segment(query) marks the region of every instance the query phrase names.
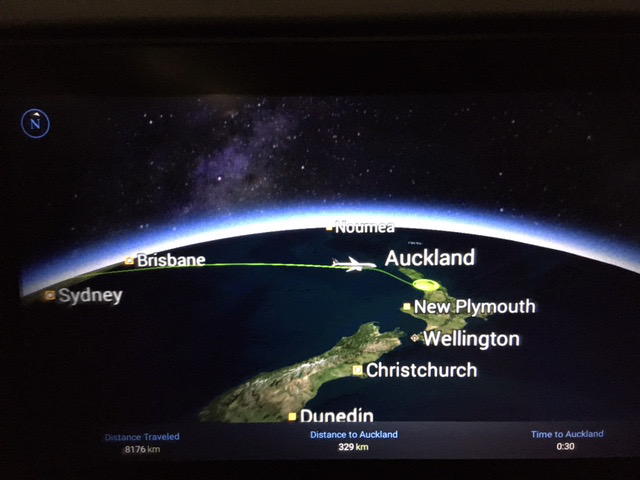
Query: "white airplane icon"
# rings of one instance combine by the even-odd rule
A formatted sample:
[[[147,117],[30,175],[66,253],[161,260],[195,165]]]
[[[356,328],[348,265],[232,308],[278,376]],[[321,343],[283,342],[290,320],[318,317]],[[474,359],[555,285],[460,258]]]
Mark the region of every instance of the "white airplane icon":
[[[363,263],[359,262],[352,257],[349,257],[349,262],[340,262],[334,258],[332,266],[345,267],[350,267],[346,271],[347,273],[353,271],[361,271],[365,268],[376,268],[376,265],[373,263]]]

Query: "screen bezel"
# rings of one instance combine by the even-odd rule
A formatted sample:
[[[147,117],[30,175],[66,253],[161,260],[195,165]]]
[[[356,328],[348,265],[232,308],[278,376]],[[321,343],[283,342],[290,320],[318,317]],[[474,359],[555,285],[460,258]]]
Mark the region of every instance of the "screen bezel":
[[[37,98],[46,95],[153,96],[221,93],[268,95],[341,95],[500,92],[626,91],[640,88],[640,35],[626,32],[615,35],[471,35],[462,37],[440,36],[333,38],[247,38],[240,40],[196,38],[98,39],[5,39],[0,46],[0,96]],[[71,451],[56,459],[32,459],[25,440],[10,444],[11,461],[6,464],[7,471],[35,473],[68,472],[71,476],[95,472],[96,466],[109,475],[130,476],[217,472],[219,476],[250,477],[269,469],[272,474],[313,476],[366,474],[375,476],[395,472],[464,475],[470,471],[489,472],[506,478],[560,474],[594,478],[614,474],[624,477],[637,471],[638,458],[561,460],[479,461],[299,461],[127,464],[109,465],[73,458]],[[3,180],[3,212],[8,240],[14,254],[3,256],[1,284],[10,301],[0,303],[3,332],[7,406],[16,413],[6,426],[10,435],[19,436],[21,421],[28,421],[28,413],[20,409],[20,387],[29,379],[23,370],[21,334],[17,280],[20,249],[19,183],[12,182],[9,174]],[[17,125],[10,114],[1,116],[0,125],[9,142]],[[8,158],[8,172],[12,172],[18,159]]]

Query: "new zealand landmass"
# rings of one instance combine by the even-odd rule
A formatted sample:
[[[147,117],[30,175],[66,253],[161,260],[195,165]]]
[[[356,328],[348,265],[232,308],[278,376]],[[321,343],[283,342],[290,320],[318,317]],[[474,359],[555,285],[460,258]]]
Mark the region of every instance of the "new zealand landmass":
[[[316,396],[319,388],[326,382],[353,375],[353,365],[361,365],[376,361],[385,354],[401,345],[400,338],[405,334],[398,329],[380,334],[378,326],[372,322],[361,325],[356,333],[350,336],[344,337],[329,351],[296,364],[270,372],[262,373],[213,399],[199,414],[200,420],[204,422],[253,423],[286,421],[290,412],[298,412],[312,399]],[[452,313],[442,314],[418,314],[411,311],[402,311],[427,323],[426,330],[440,329],[444,334],[463,328],[469,315]],[[446,302],[455,304],[456,299],[450,296],[444,286],[440,286],[434,291],[424,292],[424,298],[430,302]],[[413,280],[424,278],[422,274],[412,269],[401,268],[400,272]]]
[[[200,412],[200,420],[205,421],[236,422],[276,422],[286,420],[289,412],[296,412],[303,408],[306,403],[315,397],[320,386],[329,381],[352,375],[352,366],[375,361],[384,354],[398,347],[401,343],[399,339],[404,334],[398,330],[380,334],[378,326],[373,323],[366,323],[360,327],[354,335],[344,337],[328,352],[296,364],[275,371],[260,374],[241,385],[224,393],[215,399]]]
[[[422,313],[416,313],[413,309],[406,311],[401,309],[401,311],[425,322],[427,331],[438,330],[445,334],[449,334],[456,330],[462,330],[467,324],[467,319],[471,316],[467,313],[453,313],[456,311],[455,306],[457,299],[449,295],[447,290],[444,286],[440,285],[435,291],[424,291],[424,299],[429,303],[451,303],[448,313],[438,313],[434,314]],[[399,271],[414,281],[424,278],[422,274],[415,270],[407,268],[400,268]],[[478,314],[477,318],[487,319],[487,314]],[[420,336],[421,340],[424,337]]]

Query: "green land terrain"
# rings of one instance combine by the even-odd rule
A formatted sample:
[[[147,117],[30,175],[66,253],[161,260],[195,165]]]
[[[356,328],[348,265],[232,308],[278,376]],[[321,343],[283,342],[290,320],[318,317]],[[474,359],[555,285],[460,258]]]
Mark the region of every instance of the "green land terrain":
[[[343,338],[329,351],[296,364],[270,372],[261,373],[242,384],[218,396],[199,413],[202,422],[275,422],[286,421],[289,412],[298,412],[317,394],[318,390],[324,383],[353,375],[352,367],[376,361],[385,354],[393,350],[401,344],[400,339],[404,334],[397,329],[391,332],[381,333],[375,323],[366,323],[361,326],[355,334]],[[446,334],[464,328],[470,315],[454,313],[456,298],[450,296],[446,288],[440,285],[435,291],[424,291],[424,299],[431,303],[451,303],[451,312],[446,314],[419,314],[412,311],[401,311],[425,322],[427,330],[439,330]],[[424,278],[420,272],[402,267],[399,271],[413,281]]]
[[[467,319],[471,316],[466,313],[455,313],[455,304],[457,299],[449,295],[446,287],[440,286],[437,290],[430,292],[424,291],[424,299],[430,303],[447,303],[451,304],[451,308],[450,313],[442,314],[437,314],[417,313],[412,309],[408,311],[402,310],[401,311],[423,321],[427,324],[426,331],[439,330],[443,333],[447,334],[451,333],[455,330],[459,330],[463,328],[467,325]],[[412,280],[416,280],[424,278],[422,274],[415,270],[407,268],[399,268],[401,272]],[[487,319],[487,315],[478,315],[479,318]]]
[[[297,412],[304,407],[306,403],[316,396],[318,390],[325,382],[353,375],[352,367],[375,361],[401,344],[400,339],[404,334],[398,330],[382,333],[373,322],[361,325],[355,334],[343,338],[329,351],[296,364],[273,371],[259,374],[246,382],[220,395],[207,405],[200,413],[200,420],[204,422],[275,422],[286,421],[289,412]]]

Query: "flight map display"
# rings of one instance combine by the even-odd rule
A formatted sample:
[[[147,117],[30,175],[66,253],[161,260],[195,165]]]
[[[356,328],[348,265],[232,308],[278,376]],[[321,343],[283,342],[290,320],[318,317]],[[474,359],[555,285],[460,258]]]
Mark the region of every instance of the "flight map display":
[[[638,414],[640,271],[640,95],[583,91],[577,92],[296,97],[213,95],[149,98],[55,96],[11,101],[16,114],[16,150],[21,158],[21,323],[29,356],[32,421],[44,430],[43,445],[63,445],[82,456],[121,460],[525,458],[633,456],[640,451],[640,418]]]

